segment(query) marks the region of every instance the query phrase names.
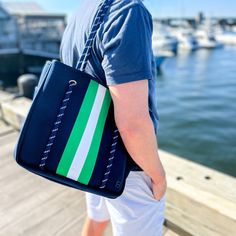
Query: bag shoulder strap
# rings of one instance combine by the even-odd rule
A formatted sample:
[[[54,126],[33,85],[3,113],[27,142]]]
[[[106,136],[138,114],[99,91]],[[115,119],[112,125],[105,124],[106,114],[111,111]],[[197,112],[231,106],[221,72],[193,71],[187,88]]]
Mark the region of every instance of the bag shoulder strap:
[[[96,15],[92,24],[92,27],[88,37],[86,41],[85,47],[79,60],[77,64],[76,69],[79,69],[80,71],[84,71],[85,69],[90,56],[93,43],[96,33],[104,19],[104,17],[106,14],[113,0],[103,0],[100,4],[97,11]]]

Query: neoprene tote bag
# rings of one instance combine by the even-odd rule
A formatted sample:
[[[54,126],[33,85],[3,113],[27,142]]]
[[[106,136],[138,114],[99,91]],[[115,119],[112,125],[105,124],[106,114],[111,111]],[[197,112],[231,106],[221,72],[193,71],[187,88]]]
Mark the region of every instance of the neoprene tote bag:
[[[128,164],[127,166],[129,156],[125,148],[114,120],[114,108],[109,90],[105,84],[101,84],[97,79],[84,72],[85,67],[89,57],[95,35],[98,28],[102,22],[112,0],[106,0],[101,2],[97,13],[94,20],[90,34],[87,40],[85,48],[76,68],[68,66],[59,61],[54,60],[46,62],[41,74],[33,99],[32,104],[25,120],[21,128],[19,137],[14,150],[14,158],[19,165],[36,174],[61,184],[110,198],[115,198],[122,194],[129,171]]]

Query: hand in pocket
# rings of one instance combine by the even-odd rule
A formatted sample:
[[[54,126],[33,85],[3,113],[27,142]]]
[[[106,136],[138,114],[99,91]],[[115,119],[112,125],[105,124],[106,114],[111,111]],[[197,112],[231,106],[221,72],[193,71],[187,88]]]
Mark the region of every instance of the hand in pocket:
[[[163,179],[159,179],[161,180],[157,183],[154,183],[152,180],[152,191],[155,199],[159,201],[163,198],[166,192],[167,188],[167,184],[166,177],[163,177]]]

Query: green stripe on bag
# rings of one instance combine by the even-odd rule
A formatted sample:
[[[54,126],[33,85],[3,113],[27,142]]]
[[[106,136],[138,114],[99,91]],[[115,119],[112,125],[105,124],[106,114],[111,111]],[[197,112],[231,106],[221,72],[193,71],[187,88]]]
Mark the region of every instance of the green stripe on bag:
[[[56,173],[65,176],[67,176],[69,170],[74,157],[78,146],[82,138],[88,119],[95,99],[99,84],[91,80],[84,98],[81,108],[77,117],[74,125],[67,143],[56,171]]]
[[[78,182],[82,183],[87,185],[89,182],[93,172],[97,158],[102,137],[106,120],[108,113],[111,101],[111,97],[109,92],[107,89],[105,96],[102,106],[97,125],[95,131],[90,148],[83,167],[78,179]]]

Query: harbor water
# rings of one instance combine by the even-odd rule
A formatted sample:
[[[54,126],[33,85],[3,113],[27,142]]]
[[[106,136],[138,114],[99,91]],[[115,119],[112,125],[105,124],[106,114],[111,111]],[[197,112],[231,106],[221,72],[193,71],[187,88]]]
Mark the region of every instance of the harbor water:
[[[236,47],[228,47],[220,49],[212,50],[200,50],[190,53],[186,53],[167,59],[162,68],[162,74],[158,76],[158,109],[160,120],[160,124],[158,134],[158,139],[159,147],[170,152],[218,170],[236,177],[236,62]]]

